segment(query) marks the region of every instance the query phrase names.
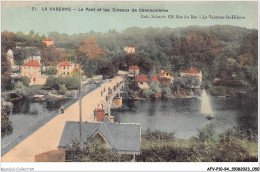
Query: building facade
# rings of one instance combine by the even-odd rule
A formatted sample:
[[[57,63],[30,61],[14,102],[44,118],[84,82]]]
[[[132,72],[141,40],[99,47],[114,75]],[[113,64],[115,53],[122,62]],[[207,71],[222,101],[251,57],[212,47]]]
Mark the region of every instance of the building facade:
[[[39,62],[40,61],[29,61],[29,62],[22,65],[21,74],[21,76],[25,76],[29,78],[30,78],[30,85],[44,85],[46,82],[46,78],[42,77],[41,72],[41,66]]]
[[[128,53],[129,54],[134,54],[135,52],[135,47],[132,45],[124,47],[124,51]]]
[[[52,46],[54,43],[52,39],[45,39],[41,42],[45,43],[47,47],[50,46]]]
[[[131,66],[129,69],[129,73],[131,74],[138,75],[140,71],[140,67],[138,66]]]
[[[180,75],[181,77],[188,76],[194,76],[198,78],[201,83],[202,81],[202,75],[201,71],[196,68],[191,68],[187,70],[180,71]]]
[[[60,63],[57,67],[57,76],[69,76],[71,72],[72,72],[76,69],[80,67],[80,65],[78,64],[71,64],[71,63],[67,61],[64,61]]]

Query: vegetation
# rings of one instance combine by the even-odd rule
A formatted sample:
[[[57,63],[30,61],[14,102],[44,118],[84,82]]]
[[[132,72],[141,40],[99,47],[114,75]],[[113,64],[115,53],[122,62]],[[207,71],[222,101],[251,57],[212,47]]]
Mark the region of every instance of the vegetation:
[[[106,145],[104,145],[100,139],[96,137],[92,137],[88,143],[88,145],[82,152],[80,149],[79,144],[77,141],[73,142],[73,144],[67,147],[66,155],[66,159],[67,161],[78,162],[118,162],[129,161],[131,160],[131,156],[123,155],[121,155],[107,148]]]
[[[248,130],[247,131],[236,128],[230,129],[223,133],[219,134],[214,131],[214,126],[209,124],[198,131],[198,135],[187,140],[178,139],[174,137],[174,134],[165,132],[148,130],[142,134],[141,147],[141,154],[135,157],[137,161],[146,162],[238,162],[242,161],[251,162],[257,162],[258,159],[257,136]],[[68,146],[68,150],[66,153],[66,160],[76,162],[86,161],[97,162],[107,162],[130,161],[132,157],[125,157],[111,150],[103,144],[101,138],[94,137],[88,142],[88,146],[84,151],[80,151],[78,142],[74,142],[72,145]]]
[[[7,102],[2,99],[1,102],[1,137],[5,137],[3,136],[8,135],[12,132],[12,128],[11,121],[9,119],[9,117],[12,112],[12,103],[8,102]]]
[[[58,76],[60,77],[49,76],[46,81],[45,89],[47,89],[60,90],[58,91],[62,94],[64,94],[69,90],[74,90],[79,88],[79,76],[68,76],[64,77]]]
[[[11,80],[11,71],[10,63],[7,59],[7,55],[6,54],[9,49],[14,50],[16,46],[15,41],[15,34],[11,32],[2,32],[1,35],[1,83],[2,83],[1,87],[2,91],[7,90],[8,90],[12,89]]]

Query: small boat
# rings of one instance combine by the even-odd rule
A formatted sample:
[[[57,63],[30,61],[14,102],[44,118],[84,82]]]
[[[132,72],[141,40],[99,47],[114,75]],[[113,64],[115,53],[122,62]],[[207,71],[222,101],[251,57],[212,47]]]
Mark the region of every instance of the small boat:
[[[215,117],[213,115],[209,115],[207,116],[206,117],[207,120],[211,120]]]
[[[59,99],[57,100],[62,99],[66,98],[66,96],[64,95],[57,95],[49,93],[48,96],[49,99]]]
[[[231,97],[231,94],[226,94],[226,97]]]
[[[44,96],[45,95],[35,95],[33,98],[34,101],[42,101],[46,99]]]

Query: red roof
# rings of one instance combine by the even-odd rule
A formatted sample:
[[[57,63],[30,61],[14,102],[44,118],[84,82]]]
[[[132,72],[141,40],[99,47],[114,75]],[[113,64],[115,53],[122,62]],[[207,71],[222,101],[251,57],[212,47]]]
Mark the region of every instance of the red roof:
[[[131,48],[135,48],[134,47],[133,45],[131,45],[127,47]]]
[[[173,75],[168,72],[168,70],[164,70],[164,71],[159,73],[158,76],[158,77],[162,77],[167,73],[169,73],[171,75]]]
[[[128,69],[133,69],[136,70],[141,68],[138,66],[132,66]]]
[[[45,39],[42,41],[54,41],[51,39]]]
[[[190,68],[190,69],[182,71],[180,72],[183,73],[192,73],[190,74],[201,73],[199,72],[201,71],[196,68]]]
[[[77,68],[82,66],[79,64],[74,64],[74,68]]]
[[[40,65],[39,61],[29,61],[28,63],[21,65],[23,66],[27,66],[40,67]]]
[[[62,62],[57,66],[71,66],[71,65],[68,61],[64,61]]]
[[[136,81],[139,82],[149,82],[151,78],[154,82],[159,82],[158,77],[155,75],[150,76],[146,75],[137,75],[136,77]]]

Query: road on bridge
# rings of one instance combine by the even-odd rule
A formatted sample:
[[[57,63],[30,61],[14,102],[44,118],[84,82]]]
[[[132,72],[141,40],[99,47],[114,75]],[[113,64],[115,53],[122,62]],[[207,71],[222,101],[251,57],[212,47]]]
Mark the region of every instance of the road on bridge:
[[[2,156],[2,162],[34,162],[35,155],[52,150],[57,149],[66,121],[79,121],[79,100],[77,102],[73,104],[65,110],[64,114],[58,115],[37,130],[27,138],[20,143],[11,150]],[[82,120],[90,122],[94,120],[94,111],[97,106],[101,103],[106,101],[106,96],[108,96],[108,87],[113,88],[117,84],[124,80],[118,76],[102,84],[97,88],[83,97],[82,100]],[[106,92],[101,93],[105,88]]]

